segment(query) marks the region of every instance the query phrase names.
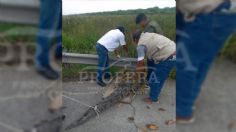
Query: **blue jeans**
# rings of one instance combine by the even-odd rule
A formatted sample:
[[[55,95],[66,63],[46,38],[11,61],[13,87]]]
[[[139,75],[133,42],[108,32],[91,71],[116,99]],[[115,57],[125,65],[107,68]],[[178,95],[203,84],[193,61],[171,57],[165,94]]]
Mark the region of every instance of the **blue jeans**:
[[[185,22],[181,13],[177,13],[177,37],[176,35],[177,43],[177,47],[176,78],[176,115],[178,116],[187,117],[192,116],[193,112],[192,108],[201,90],[202,83],[205,79],[210,66],[214,59],[217,55],[222,47],[223,47],[224,43],[229,36],[236,28],[236,14],[227,14],[219,11],[219,9],[224,7],[223,3],[219,8],[214,11],[208,14],[199,14],[194,21],[190,22]]]
[[[169,58],[163,61],[161,61],[157,64],[155,64],[155,62],[151,60],[148,60],[148,82],[150,89],[150,99],[153,101],[158,101],[158,97],[160,93],[165,81],[168,77],[172,69],[174,68],[175,64],[175,59],[174,59],[171,57],[169,57]]]
[[[62,43],[58,43],[56,48],[56,52],[55,50],[56,54],[55,53],[56,57],[62,57]]]
[[[52,41],[52,39],[55,39],[56,40],[58,44],[62,42],[61,38],[62,20],[62,1],[60,0],[40,0],[41,4],[40,5],[40,14],[39,29],[37,39],[36,58],[36,67],[39,68],[44,67],[49,65],[49,53]],[[60,50],[56,51],[59,52],[60,52]]]
[[[103,82],[103,78],[104,74],[109,72],[109,61],[108,50],[102,45],[98,43],[96,45],[96,49],[98,56],[98,62],[97,77],[97,81]],[[106,75],[108,75],[107,73]]]

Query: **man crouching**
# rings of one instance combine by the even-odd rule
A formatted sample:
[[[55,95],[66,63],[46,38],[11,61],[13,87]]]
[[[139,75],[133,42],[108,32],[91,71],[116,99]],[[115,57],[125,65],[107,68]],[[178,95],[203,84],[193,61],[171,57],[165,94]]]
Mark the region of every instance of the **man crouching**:
[[[121,46],[122,46],[124,50],[128,53],[128,49],[126,45],[125,38],[125,30],[123,26],[117,26],[117,28],[109,31],[97,41],[96,46],[96,50],[99,58],[98,59],[98,63],[97,80],[97,84],[103,87],[107,85],[104,83],[103,78],[109,78],[110,76],[109,71],[108,73],[109,65],[109,59],[108,52],[112,52],[114,51]]]
[[[144,99],[144,101],[149,103],[156,102],[158,101],[158,97],[160,93],[166,79],[168,78],[169,74],[175,65],[176,58],[175,57],[176,48],[176,44],[171,40],[167,38],[166,37],[156,33],[147,33],[149,32],[144,33],[143,34],[141,30],[138,30],[133,33],[133,40],[135,44],[137,44],[138,63],[136,67],[136,72],[144,72],[144,59],[146,55],[147,57],[147,70],[148,68],[150,74],[147,79],[147,81],[150,87],[150,97]]]

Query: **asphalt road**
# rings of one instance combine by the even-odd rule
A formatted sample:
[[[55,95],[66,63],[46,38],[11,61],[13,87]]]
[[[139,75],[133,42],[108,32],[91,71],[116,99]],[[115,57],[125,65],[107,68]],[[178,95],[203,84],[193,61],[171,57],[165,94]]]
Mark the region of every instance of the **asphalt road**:
[[[214,63],[202,88],[202,91],[196,103],[196,109],[195,114],[196,122],[190,125],[178,125],[177,123],[176,130],[178,132],[190,132],[188,131],[195,132],[236,132],[236,115],[235,117],[236,110],[236,64],[225,60],[216,60],[216,62]]]
[[[174,102],[175,94],[174,88],[175,82],[169,80],[166,85],[161,95],[161,100],[160,104],[151,105],[150,109],[147,109],[147,104],[143,103],[141,100],[145,95],[136,96],[135,100],[132,103],[136,110],[135,121],[139,128],[145,128],[145,124],[153,123],[159,126],[159,131],[164,132],[174,131],[179,132],[200,132],[198,131],[207,132],[236,132],[236,115],[235,117],[236,109],[236,92],[235,88],[236,76],[236,64],[226,60],[218,59],[213,64],[205,81],[203,86],[202,91],[196,103],[196,107],[195,116],[196,120],[194,124],[188,125],[181,125],[177,124],[175,129],[175,125],[166,126],[165,121],[174,118],[174,114],[175,106],[173,106]],[[95,118],[91,120],[85,124],[71,130],[69,132],[87,131],[90,132],[127,132],[125,131],[133,132],[137,131],[137,130],[134,124],[128,122],[127,118],[133,116],[133,108],[126,104],[118,104],[104,113],[100,115],[100,118]],[[63,84],[64,90],[67,94],[68,91],[74,91],[74,93],[81,92],[85,93],[89,91],[93,92],[88,95],[84,94],[79,94],[71,95],[71,97],[84,102],[91,105],[95,104],[99,101],[100,97],[98,93],[92,93],[98,89],[95,84],[91,84],[86,82],[82,83],[74,82],[67,82]],[[64,112],[67,117],[66,121],[64,123],[64,127],[79,117],[86,111],[87,107],[67,99],[65,99],[65,105],[67,108]],[[161,108],[163,108],[167,111],[157,111]],[[93,88],[88,90],[87,88]]]
[[[58,124],[58,122],[56,123],[52,121],[58,117],[61,113],[60,112],[50,113],[48,110],[49,99],[51,91],[55,91],[61,88],[61,80],[54,81],[50,81],[45,79],[38,75],[33,67],[23,70],[19,70],[19,67],[10,66],[5,66],[1,65],[0,70],[1,74],[0,75],[0,132],[21,132],[24,130],[29,130],[37,126],[40,130],[37,132],[54,132],[52,131]]]
[[[48,101],[48,97],[47,90],[60,87],[60,83],[49,81],[37,75],[33,68],[27,71],[19,71],[14,67],[1,67],[0,68],[1,73],[0,78],[0,129],[1,132],[22,132],[22,130],[31,128],[38,124],[43,124],[42,132],[52,132],[51,129],[56,124],[46,123],[61,114],[61,112],[53,114],[47,111]],[[200,96],[196,103],[197,108],[195,113],[196,121],[194,124],[188,125],[176,125],[176,132],[200,132],[236,132],[236,120],[235,116],[236,110],[236,92],[235,88],[236,76],[236,64],[228,61],[217,60],[213,65],[203,86],[203,88]],[[80,126],[69,131],[70,132],[78,132],[82,131],[91,132],[136,132],[137,130],[144,129],[146,124],[152,123],[156,124],[161,132],[171,132],[175,130],[175,125],[166,125],[166,121],[170,120],[175,118],[175,82],[172,80],[168,80],[165,85],[160,99],[160,104],[148,105],[141,101],[145,95],[137,95],[132,103],[136,111],[134,116],[134,109],[128,104],[118,104],[100,115],[99,118],[95,118]],[[101,98],[101,94],[99,93],[100,89],[96,84],[85,82],[81,83],[77,82],[65,82],[63,85],[64,94],[90,105],[96,104]],[[89,108],[85,106],[65,98],[64,103],[65,108],[62,112],[66,115],[66,119],[63,123],[63,128],[80,117]],[[128,117],[134,117],[135,120],[135,124],[128,121]]]
[[[152,123],[159,127],[158,131],[165,132],[172,132],[175,128],[175,124],[166,125],[166,121],[169,121],[175,119],[175,81],[171,80],[167,80],[160,97],[160,104],[147,104],[142,101],[143,98],[148,96],[146,95],[136,95],[130,106],[130,104],[119,103],[112,107],[103,113],[99,115],[99,117],[91,119],[86,123],[82,125],[68,131],[69,132],[78,132],[82,131],[91,132],[135,132],[139,131],[142,132],[146,130],[146,125]],[[84,82],[64,82],[63,87],[64,95],[70,97],[88,105],[94,105],[101,100],[101,87],[97,86],[96,83]],[[64,127],[73,122],[77,119],[82,116],[84,112],[89,108],[82,104],[67,98],[64,98],[64,104],[66,108],[64,112],[66,116],[66,119],[64,123]],[[135,123],[129,122],[128,117],[134,117]]]

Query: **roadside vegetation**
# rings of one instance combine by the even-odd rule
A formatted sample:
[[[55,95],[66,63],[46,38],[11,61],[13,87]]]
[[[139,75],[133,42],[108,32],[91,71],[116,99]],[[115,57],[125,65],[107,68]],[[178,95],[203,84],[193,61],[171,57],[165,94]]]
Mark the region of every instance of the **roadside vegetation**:
[[[236,33],[234,33],[228,40],[225,45],[221,52],[221,57],[230,59],[231,61],[236,62]]]
[[[131,35],[134,30],[139,28],[135,23],[135,18],[136,14],[142,12],[148,15],[149,18],[158,22],[164,31],[165,35],[166,36],[174,41],[175,41],[175,31],[176,27],[175,18],[175,8],[167,8],[161,9],[155,6],[155,8],[131,10],[123,11],[105,12],[85,14],[63,16],[63,52],[69,52],[85,54],[96,54],[95,45],[98,39],[105,33],[118,25],[122,25],[126,27],[127,31],[126,32],[126,40],[129,47],[129,52],[128,56],[124,56],[123,52],[121,50],[121,55],[124,57],[136,57],[136,52],[135,47],[132,43]],[[223,58],[227,58],[235,62],[236,62],[236,33],[227,41],[219,56]],[[63,64],[63,77],[67,80],[66,78],[76,78],[80,69],[87,65],[73,64]],[[170,76],[171,78],[175,78],[175,71],[173,71]],[[113,72],[120,68],[114,68]],[[115,54],[111,54],[112,57]]]
[[[114,28],[118,25],[123,25],[126,29],[126,40],[129,48],[129,52],[128,56],[125,56],[122,50],[120,50],[121,56],[126,57],[136,57],[136,53],[135,46],[132,41],[132,32],[139,28],[135,23],[135,18],[137,13],[143,12],[147,14],[149,18],[158,22],[161,26],[164,31],[166,36],[174,41],[175,41],[175,31],[176,27],[175,22],[175,8],[167,8],[161,9],[157,8],[152,8],[144,10],[142,9],[135,10],[119,11],[112,12],[92,13],[88,14],[76,15],[63,16],[63,52],[69,52],[87,54],[96,54],[95,45],[98,39],[108,31]],[[77,74],[81,69],[81,64],[63,64],[63,76],[66,80],[66,78],[72,78],[77,76]],[[112,68],[113,72],[121,68]],[[115,55],[111,53],[111,56]]]
[[[132,40],[131,36],[133,31],[139,27],[135,23],[135,17],[138,12],[134,11],[127,11],[127,14],[125,11],[111,12],[100,14],[102,13],[95,14],[79,15],[63,16],[63,51],[68,52],[87,53],[96,54],[95,48],[95,44],[99,38],[103,35],[108,31],[114,28],[118,25],[123,25],[127,29],[126,34],[126,40],[130,50],[128,57],[135,57],[136,55],[134,45],[132,44]],[[147,13],[150,18],[158,22],[162,27],[164,31],[166,36],[175,41],[175,11],[165,13],[153,13],[149,14]],[[135,15],[130,13],[135,12]],[[156,10],[159,11],[159,8]],[[151,11],[154,9],[150,9]],[[149,12],[149,10],[146,11]]]

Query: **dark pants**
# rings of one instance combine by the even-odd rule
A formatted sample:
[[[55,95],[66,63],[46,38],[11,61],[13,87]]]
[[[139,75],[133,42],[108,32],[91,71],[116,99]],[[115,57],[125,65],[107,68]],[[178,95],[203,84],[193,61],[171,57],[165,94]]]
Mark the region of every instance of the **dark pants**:
[[[63,41],[61,39],[62,17],[62,1],[60,0],[40,0],[41,4],[40,9],[40,13],[39,30],[37,38],[36,59],[36,66],[39,68],[50,65],[49,64],[49,53],[51,45],[52,39],[55,38],[57,42],[55,42],[59,44]],[[57,52],[62,52],[60,51],[62,50],[58,49]],[[61,47],[59,46],[57,47],[59,48]]]
[[[177,57],[176,68],[177,72],[176,81],[176,115],[185,117],[192,116],[193,112],[192,108],[201,90],[202,83],[206,77],[209,68],[214,59],[217,55],[221,48],[223,47],[224,43],[229,36],[236,28],[236,14],[229,14],[223,13],[218,11],[219,7],[218,9],[209,14],[199,14],[193,22],[187,22],[183,21],[183,17],[181,13],[177,13]],[[223,8],[222,5],[220,8]]]
[[[104,73],[106,75],[105,77],[109,75],[108,73],[109,71],[109,61],[108,50],[102,45],[98,43],[96,45],[96,49],[98,56],[98,62],[97,77],[97,81],[103,82],[101,81],[103,81],[103,77]]]
[[[165,81],[168,77],[171,71],[175,65],[175,64],[176,59],[171,57],[167,59],[158,63],[159,64],[155,64],[154,61],[152,61],[148,60],[148,83],[150,87],[150,97],[152,101],[158,101],[158,97],[161,91]]]

